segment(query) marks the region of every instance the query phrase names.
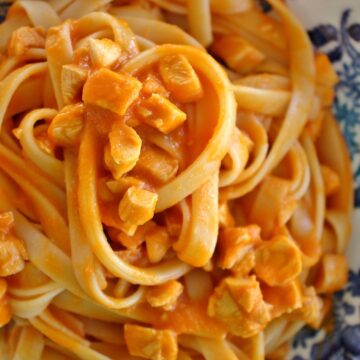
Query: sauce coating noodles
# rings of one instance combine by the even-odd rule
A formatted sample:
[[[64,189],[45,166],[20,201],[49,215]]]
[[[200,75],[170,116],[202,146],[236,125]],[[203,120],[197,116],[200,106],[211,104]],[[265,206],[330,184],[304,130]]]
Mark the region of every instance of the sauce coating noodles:
[[[1,359],[117,359],[187,360],[284,359],[292,336],[306,324],[318,329],[331,308],[332,293],[346,285],[348,266],[343,254],[348,240],[353,200],[351,168],[347,150],[331,110],[337,76],[326,55],[315,54],[305,31],[281,0],[268,0],[273,10],[265,14],[254,0],[117,0],[64,0],[34,1],[15,1],[0,29],[0,349]]]

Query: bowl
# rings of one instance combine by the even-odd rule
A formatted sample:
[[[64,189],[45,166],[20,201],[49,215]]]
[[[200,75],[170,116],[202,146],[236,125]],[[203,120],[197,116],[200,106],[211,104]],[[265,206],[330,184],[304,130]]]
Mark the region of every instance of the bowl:
[[[318,359],[328,360],[343,359],[358,359],[360,355],[360,224],[360,2],[356,0],[288,0],[288,4],[304,25],[316,50],[327,54],[334,65],[340,78],[340,82],[337,86],[333,111],[340,124],[342,131],[347,143],[353,166],[355,199],[352,237],[348,245],[347,256],[350,267],[348,283],[343,290],[335,294],[332,315],[322,330],[318,331],[305,327],[294,338],[289,358],[293,360]]]
[[[360,359],[360,231],[360,0],[287,0],[288,4],[306,28],[316,51],[326,53],[337,71],[341,81],[337,86],[333,111],[339,123],[347,143],[353,166],[355,199],[354,204],[353,233],[347,249],[347,256],[350,267],[348,283],[345,288],[334,296],[332,315],[321,330],[314,330],[306,326],[294,337],[288,358],[294,360],[321,359],[325,360],[350,359]],[[0,22],[4,19],[7,9],[12,2],[0,1]],[[264,11],[269,10],[269,6],[264,6]]]

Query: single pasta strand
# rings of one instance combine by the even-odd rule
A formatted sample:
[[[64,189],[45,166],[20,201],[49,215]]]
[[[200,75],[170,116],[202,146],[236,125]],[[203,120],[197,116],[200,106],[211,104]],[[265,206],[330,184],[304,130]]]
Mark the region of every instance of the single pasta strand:
[[[188,1],[188,15],[190,32],[202,45],[206,47],[211,43],[213,39],[212,34],[211,23],[211,19],[210,0],[197,0],[193,1]]]

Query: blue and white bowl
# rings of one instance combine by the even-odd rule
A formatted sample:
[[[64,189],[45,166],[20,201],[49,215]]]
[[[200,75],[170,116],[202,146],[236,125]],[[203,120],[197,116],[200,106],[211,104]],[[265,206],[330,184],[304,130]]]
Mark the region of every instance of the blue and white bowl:
[[[290,357],[293,360],[319,359],[324,360],[341,360],[360,359],[360,216],[360,0],[288,0],[289,5],[297,15],[307,29],[314,46],[318,50],[327,54],[335,66],[341,80],[337,87],[337,94],[334,106],[334,112],[340,124],[351,154],[355,188],[355,210],[353,222],[353,235],[347,251],[350,267],[349,281],[346,287],[335,296],[334,300],[333,315],[331,327],[332,331],[315,331],[309,328],[305,328],[298,333],[293,342],[293,350]]]
[[[306,327],[299,332],[294,339],[292,350],[289,356],[290,360],[349,360],[353,359],[360,360],[360,0],[287,0],[288,4],[307,29],[310,37],[316,50],[326,53],[335,66],[341,80],[337,87],[337,94],[334,106],[334,112],[340,124],[351,154],[354,175],[355,209],[353,223],[353,235],[348,248],[347,255],[350,266],[349,282],[344,289],[335,295],[331,331],[325,330],[316,331]],[[0,0],[0,23],[3,19],[10,2]]]

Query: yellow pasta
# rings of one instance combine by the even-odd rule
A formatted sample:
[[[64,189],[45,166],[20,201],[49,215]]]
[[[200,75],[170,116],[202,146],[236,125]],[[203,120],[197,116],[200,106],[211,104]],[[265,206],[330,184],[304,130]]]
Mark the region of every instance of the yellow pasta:
[[[348,268],[344,253],[349,236],[353,198],[350,162],[345,144],[330,108],[337,77],[326,55],[314,54],[305,30],[281,0],[269,0],[273,12],[263,13],[255,0],[113,0],[14,1],[0,29],[0,355],[1,359],[86,359],[217,360],[284,358],[293,335],[306,324],[319,329],[330,308],[331,294],[345,286]]]

